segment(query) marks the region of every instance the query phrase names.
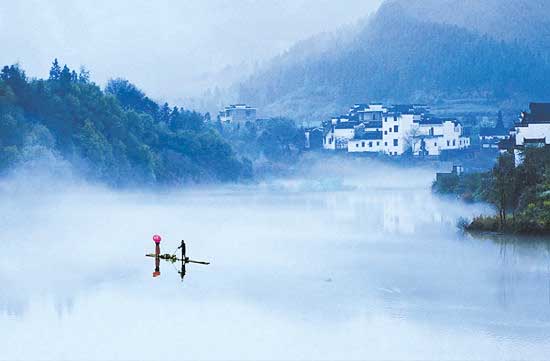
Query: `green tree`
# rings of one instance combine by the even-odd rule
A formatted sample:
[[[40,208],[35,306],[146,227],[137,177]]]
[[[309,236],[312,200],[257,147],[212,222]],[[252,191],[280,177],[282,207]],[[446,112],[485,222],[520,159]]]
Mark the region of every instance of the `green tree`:
[[[507,211],[513,207],[514,195],[516,191],[515,172],[514,156],[510,154],[504,154],[499,157],[497,163],[492,172],[493,181],[492,190],[490,194],[490,201],[498,208],[500,224],[503,229],[506,226],[507,218]]]
[[[52,64],[49,74],[49,80],[59,80],[59,79],[61,75],[61,68],[58,62],[58,60],[59,59],[55,58]]]

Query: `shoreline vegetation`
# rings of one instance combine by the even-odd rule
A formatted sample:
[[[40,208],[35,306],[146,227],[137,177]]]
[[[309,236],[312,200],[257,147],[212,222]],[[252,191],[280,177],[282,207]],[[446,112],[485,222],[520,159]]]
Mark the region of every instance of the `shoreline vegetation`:
[[[500,155],[495,166],[491,171],[483,173],[473,173],[458,175],[454,173],[448,174],[438,178],[433,184],[432,189],[436,194],[454,194],[464,201],[473,202],[486,202],[492,204],[496,210],[496,214],[492,216],[479,216],[470,221],[463,219],[459,220],[458,226],[464,230],[476,232],[492,232],[529,235],[550,235],[550,148],[528,148],[522,153],[523,162],[516,166],[514,156],[508,152]]]

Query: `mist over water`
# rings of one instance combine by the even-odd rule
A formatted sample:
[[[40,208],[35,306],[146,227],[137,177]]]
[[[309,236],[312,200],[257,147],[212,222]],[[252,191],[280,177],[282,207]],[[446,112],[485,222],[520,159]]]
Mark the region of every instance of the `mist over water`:
[[[73,176],[66,180],[22,171],[0,182],[0,219],[3,249],[0,258],[0,339],[1,359],[376,359],[545,359],[550,351],[550,247],[547,242],[505,238],[483,238],[460,234],[456,228],[458,218],[492,212],[488,206],[464,204],[432,195],[429,187],[435,176],[435,168],[405,168],[364,160],[333,160],[321,166],[313,165],[303,174],[246,185],[209,186],[159,192],[131,190],[118,191],[90,184]],[[143,256],[154,249],[151,235],[162,234],[162,253],[172,253],[181,239],[186,239],[190,258],[212,261],[210,266],[188,265],[184,283],[171,263],[161,263],[161,277],[153,279],[154,260]]]

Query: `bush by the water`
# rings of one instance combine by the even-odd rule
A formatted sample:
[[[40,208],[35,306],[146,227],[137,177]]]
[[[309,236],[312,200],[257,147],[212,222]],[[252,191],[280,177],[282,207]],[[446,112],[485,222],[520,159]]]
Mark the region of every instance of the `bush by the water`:
[[[516,166],[513,155],[508,153],[501,155],[492,171],[480,174],[469,174],[447,178],[435,182],[433,186],[434,191],[441,193],[453,193],[468,198],[488,202],[494,205],[498,215],[478,217],[473,220],[466,228],[470,230],[515,232],[519,233],[542,234],[550,233],[550,146],[541,148],[528,148],[522,154],[523,162]]]

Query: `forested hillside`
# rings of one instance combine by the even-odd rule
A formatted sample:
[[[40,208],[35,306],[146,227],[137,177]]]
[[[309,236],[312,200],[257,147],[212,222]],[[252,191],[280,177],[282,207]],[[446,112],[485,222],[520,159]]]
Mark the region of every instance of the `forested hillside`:
[[[37,155],[40,149],[46,149],[69,161],[73,166],[90,178],[108,182],[113,185],[178,184],[186,182],[233,181],[252,176],[251,162],[237,159],[230,145],[221,138],[218,132],[206,124],[204,115],[165,104],[161,106],[153,101],[128,81],[121,79],[111,80],[104,91],[90,80],[89,73],[82,69],[79,74],[66,66],[61,67],[56,60],[53,64],[48,79],[28,79],[24,71],[16,65],[3,67],[0,76],[0,173]]]
[[[550,64],[529,47],[519,42],[505,42],[462,27],[420,19],[413,15],[399,2],[388,2],[383,5],[375,16],[367,22],[354,41],[339,51],[327,51],[302,60],[302,56],[295,56],[302,61],[295,61],[291,51],[284,57],[284,61],[271,65],[242,83],[240,89],[240,100],[265,108],[267,113],[280,114],[306,120],[317,120],[342,111],[352,103],[369,101],[400,102],[422,102],[434,104],[450,99],[479,98],[497,103],[511,100],[542,99],[550,97]]]
[[[498,40],[521,43],[527,46],[536,53],[546,56],[550,56],[550,1],[544,0],[515,0],[511,1],[493,0],[391,0],[400,4],[408,15],[420,20],[455,25],[477,32],[488,35]]]

